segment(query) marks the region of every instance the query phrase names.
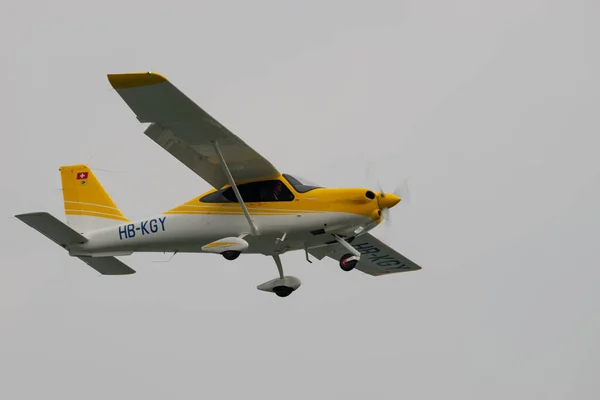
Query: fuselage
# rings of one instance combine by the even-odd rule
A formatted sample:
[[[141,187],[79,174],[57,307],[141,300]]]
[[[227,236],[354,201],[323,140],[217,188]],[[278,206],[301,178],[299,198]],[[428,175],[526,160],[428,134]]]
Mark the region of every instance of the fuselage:
[[[202,246],[225,237],[243,237],[250,244],[245,253],[268,254],[324,245],[332,241],[331,232],[348,237],[373,228],[381,221],[380,195],[367,189],[355,188],[340,189],[322,188],[311,188],[302,193],[281,176],[276,180],[284,184],[284,192],[279,192],[279,200],[267,199],[249,191],[254,183],[238,185],[243,198],[250,200],[244,202],[254,223],[258,229],[258,235],[251,235],[250,226],[239,203],[227,191],[228,187],[218,190],[212,190],[164,213],[141,220],[128,222],[86,233],[87,243],[71,248],[71,255],[123,255],[135,252],[202,252]],[[276,239],[284,237],[283,241]]]

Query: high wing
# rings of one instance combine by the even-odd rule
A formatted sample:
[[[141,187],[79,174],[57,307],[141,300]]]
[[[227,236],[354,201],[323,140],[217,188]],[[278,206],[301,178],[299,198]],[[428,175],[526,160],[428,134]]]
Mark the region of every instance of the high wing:
[[[421,267],[368,233],[356,237],[350,244],[361,253],[361,257],[355,268],[367,274],[375,276],[385,275],[393,273],[413,271],[422,269]],[[337,261],[348,251],[338,244],[316,248],[307,250],[315,257],[321,259],[327,256],[332,258]]]
[[[215,188],[219,189],[229,182],[220,162],[213,143],[217,142],[235,182],[268,179],[280,176],[279,172],[272,164],[198,106],[176,87],[160,74],[148,73],[109,74],[108,79],[112,86],[134,112],[141,123],[151,123],[144,133]]]

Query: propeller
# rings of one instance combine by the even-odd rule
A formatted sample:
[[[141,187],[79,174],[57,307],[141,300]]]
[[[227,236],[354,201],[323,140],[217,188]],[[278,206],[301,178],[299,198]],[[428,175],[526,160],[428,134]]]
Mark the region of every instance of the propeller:
[[[411,196],[410,195],[410,191],[408,183],[408,179],[404,179],[402,182],[397,184],[393,192],[395,195],[401,198],[403,202],[407,202],[410,203]]]
[[[397,200],[392,199],[390,195],[394,197],[398,197],[404,202],[410,203],[411,196],[408,181],[408,179],[398,182],[392,192],[386,191],[378,178],[375,176],[373,163],[370,161],[365,170],[365,177],[368,187],[376,187],[380,194],[381,203],[383,203],[381,208],[382,214],[382,221],[388,229],[392,222],[390,208],[397,204]],[[385,206],[386,202],[390,206]]]

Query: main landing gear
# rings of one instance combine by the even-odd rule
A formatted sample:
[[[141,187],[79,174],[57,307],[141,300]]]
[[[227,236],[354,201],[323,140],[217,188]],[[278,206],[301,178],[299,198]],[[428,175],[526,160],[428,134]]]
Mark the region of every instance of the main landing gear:
[[[221,255],[227,260],[231,261],[237,259],[241,253],[240,251],[230,250],[228,250],[221,253]]]
[[[345,240],[339,236],[334,234],[334,238],[347,250],[350,252],[345,254],[339,259],[339,264],[342,270],[347,271],[347,272],[353,270],[357,264],[360,260],[361,253],[353,247]]]
[[[202,251],[210,253],[220,254],[226,259],[231,261],[237,259],[241,253],[245,251],[249,246],[248,242],[243,239],[244,234],[239,237],[228,237],[222,238],[202,246]]]
[[[302,282],[297,278],[292,276],[284,276],[283,272],[283,268],[281,262],[279,254],[274,254],[273,257],[278,269],[279,277],[264,283],[256,287],[259,290],[275,293],[278,297],[286,297],[299,288]]]
[[[339,263],[340,266],[342,270],[347,271],[347,272],[353,270],[358,262],[358,261],[357,257],[350,253],[347,253],[340,258]]]

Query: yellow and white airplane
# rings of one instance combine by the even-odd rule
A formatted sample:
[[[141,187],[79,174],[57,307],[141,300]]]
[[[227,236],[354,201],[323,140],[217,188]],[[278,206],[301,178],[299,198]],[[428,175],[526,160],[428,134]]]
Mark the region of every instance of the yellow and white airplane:
[[[136,272],[116,258],[137,252],[208,253],[220,254],[228,260],[234,260],[241,254],[261,254],[273,257],[279,273],[279,277],[259,285],[258,289],[286,297],[301,286],[299,278],[284,275],[280,255],[289,251],[304,250],[307,262],[311,262],[309,254],[320,260],[327,256],[337,260],[344,271],[355,269],[374,276],[422,269],[414,263],[377,239],[369,233],[401,199],[396,195],[359,188],[324,188],[280,171],[243,141],[214,119],[160,74],[149,72],[107,75],[109,82],[142,123],[150,123],[145,134],[211,185],[213,189],[166,212],[139,221],[130,221],[118,208],[89,168],[84,165],[64,166],[60,168],[67,225],[44,211],[15,216],[52,240],[102,274],[109,275],[130,274]]]

